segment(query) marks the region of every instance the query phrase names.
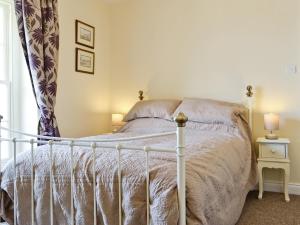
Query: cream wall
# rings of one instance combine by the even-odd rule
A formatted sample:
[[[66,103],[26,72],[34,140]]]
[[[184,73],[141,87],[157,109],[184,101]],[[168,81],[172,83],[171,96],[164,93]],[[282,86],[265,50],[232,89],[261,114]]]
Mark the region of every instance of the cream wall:
[[[97,0],[61,0],[59,4],[60,38],[60,53],[59,66],[58,89],[56,112],[60,130],[63,136],[73,137],[77,137],[98,134],[102,132],[107,132],[110,128],[110,48],[110,12],[109,5]],[[95,51],[96,56],[95,61],[95,76],[75,72],[75,47],[79,45],[75,45],[75,19],[78,19],[94,26],[96,30]]]
[[[291,139],[290,154],[292,168],[291,173],[291,182],[300,182],[300,74],[288,74],[285,68],[290,64],[300,65],[300,11],[299,0],[251,0],[246,1],[234,0],[163,0],[128,0],[111,5],[111,89],[112,112],[126,112],[137,99],[137,91],[141,89],[145,90],[148,97],[206,97],[236,101],[240,101],[244,93],[244,89],[247,84],[255,85],[256,91],[254,137],[260,136],[264,134],[262,119],[264,112],[271,111],[281,113],[281,126],[280,135]],[[279,173],[268,174],[269,179],[279,179]]]

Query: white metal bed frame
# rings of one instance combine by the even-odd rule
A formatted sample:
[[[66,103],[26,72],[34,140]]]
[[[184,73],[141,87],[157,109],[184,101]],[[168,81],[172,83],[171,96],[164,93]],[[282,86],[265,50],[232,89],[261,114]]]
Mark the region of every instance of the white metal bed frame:
[[[35,205],[34,198],[34,190],[33,186],[34,182],[34,148],[35,144],[48,144],[49,148],[50,170],[50,198],[50,225],[54,225],[53,214],[53,146],[69,146],[70,151],[71,163],[70,173],[71,177],[71,225],[75,225],[74,216],[74,197],[73,193],[74,187],[74,166],[73,151],[74,147],[90,147],[93,154],[93,159],[92,163],[93,169],[93,214],[94,225],[97,225],[97,221],[96,188],[96,172],[95,168],[96,152],[97,148],[115,149],[118,153],[118,186],[119,190],[118,194],[119,218],[119,225],[122,225],[122,193],[121,182],[122,178],[121,173],[122,169],[120,163],[122,150],[143,151],[145,152],[146,164],[146,178],[147,212],[147,225],[150,225],[150,207],[149,184],[150,180],[149,173],[149,152],[163,152],[172,153],[177,155],[177,186],[178,192],[179,218],[178,225],[186,225],[186,191],[185,168],[185,126],[188,119],[183,113],[179,113],[177,117],[174,119],[177,124],[177,130],[173,132],[169,132],[149,135],[145,135],[128,138],[105,139],[85,140],[73,138],[65,138],[49,137],[29,134],[2,127],[1,126],[1,121],[3,118],[0,114],[0,160],[1,158],[1,142],[7,142],[12,143],[13,147],[14,181],[14,197],[17,193],[16,176],[17,143],[25,143],[30,144],[31,148],[31,224],[35,225],[34,217],[35,219],[34,210]],[[160,148],[148,146],[138,147],[121,144],[121,142],[164,136],[176,134],[177,140],[177,144],[175,148]],[[252,130],[252,86],[247,86],[247,91],[249,114],[249,125]],[[31,138],[32,139],[1,138],[1,130],[7,131],[16,134],[20,134]],[[14,199],[14,225],[18,225],[16,211],[17,201]],[[139,91],[139,99],[143,101],[143,92]],[[102,144],[106,142],[114,142],[117,144],[105,145]],[[1,159],[0,162],[0,169],[1,165]]]

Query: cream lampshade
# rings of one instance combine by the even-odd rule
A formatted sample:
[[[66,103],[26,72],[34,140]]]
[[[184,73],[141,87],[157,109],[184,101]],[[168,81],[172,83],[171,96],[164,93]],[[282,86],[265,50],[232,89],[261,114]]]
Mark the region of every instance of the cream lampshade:
[[[278,136],[272,132],[275,130],[278,130],[279,128],[279,116],[278,114],[270,113],[266,113],[268,114],[264,114],[264,127],[266,131],[267,129],[270,133],[269,132],[266,136],[265,135],[266,139],[270,139],[275,140],[273,139],[278,139]]]
[[[113,132],[115,132],[123,125],[123,121],[124,115],[119,113],[113,113],[112,116],[112,124]]]

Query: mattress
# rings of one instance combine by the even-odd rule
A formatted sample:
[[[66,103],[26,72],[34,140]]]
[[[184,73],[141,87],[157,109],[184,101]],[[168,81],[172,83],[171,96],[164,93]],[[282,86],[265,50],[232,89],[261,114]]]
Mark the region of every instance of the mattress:
[[[231,126],[220,124],[211,124],[188,122],[186,129],[186,182],[187,224],[220,225],[232,225],[236,223],[241,213],[247,193],[257,184],[255,157],[251,147],[249,127],[243,120],[239,120],[236,126]],[[150,152],[150,215],[152,224],[159,225],[172,225],[177,224],[179,216],[176,177],[176,154]],[[122,176],[122,202],[123,224],[128,225],[135,225],[146,224],[146,196],[145,153],[141,152],[122,150],[121,158]],[[14,196],[14,170],[12,161],[8,163],[2,171],[1,178],[1,196],[0,214],[9,224],[13,224],[13,200],[17,203],[17,216],[18,224],[27,225],[31,224],[31,204],[30,200],[31,180],[31,174],[30,151],[26,150],[17,156],[17,187],[16,196]],[[97,224],[110,225],[118,224],[118,174],[117,151],[110,149],[96,149],[96,186]],[[83,225],[93,224],[93,156],[90,148],[75,147],[74,152],[74,161],[76,165],[74,169],[74,197],[75,219],[76,224]],[[53,150],[54,168],[53,193],[54,211],[54,225],[71,224],[71,215],[70,204],[71,200],[70,185],[71,180],[70,171],[70,150],[68,146],[54,146]],[[35,149],[34,160],[34,180],[35,222],[42,225],[50,224],[49,157],[48,145],[44,145]],[[172,131],[176,129],[175,123],[164,119],[145,118],[134,120],[126,124],[118,133],[111,135],[102,135],[84,138],[87,139],[129,137],[145,134]],[[126,142],[127,145],[143,146],[176,147],[176,135],[165,136]]]

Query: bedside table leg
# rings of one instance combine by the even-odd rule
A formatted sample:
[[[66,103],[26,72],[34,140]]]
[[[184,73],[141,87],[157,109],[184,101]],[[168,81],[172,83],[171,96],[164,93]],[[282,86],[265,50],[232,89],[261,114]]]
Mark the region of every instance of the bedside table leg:
[[[290,170],[289,168],[285,168],[284,171],[284,189],[285,201],[287,202],[291,201],[290,200],[288,192],[288,186],[290,175]]]
[[[262,175],[263,170],[262,172],[263,168],[260,166],[258,166],[258,170],[259,182],[259,192],[258,199],[262,199],[263,193],[263,173]]]

